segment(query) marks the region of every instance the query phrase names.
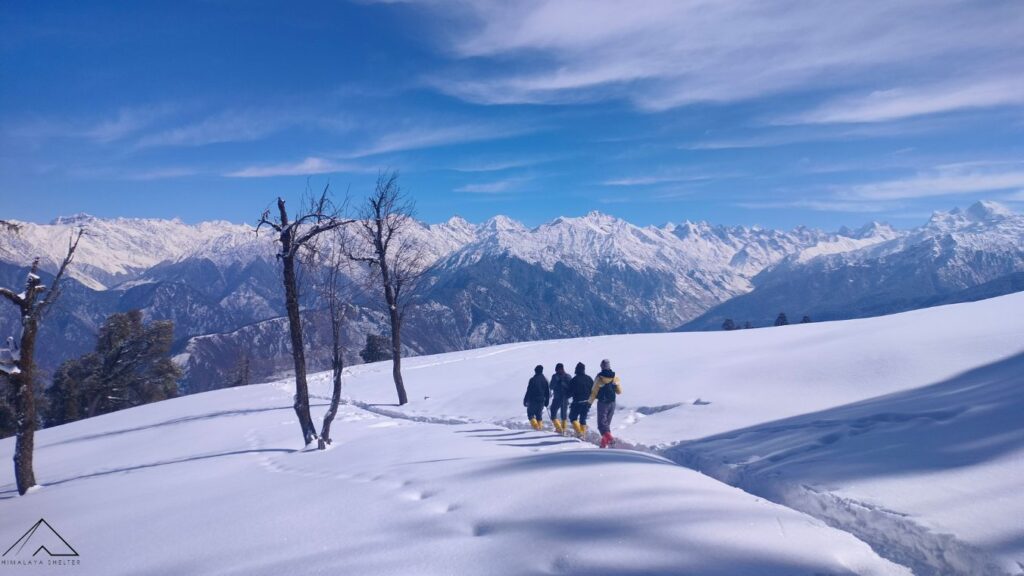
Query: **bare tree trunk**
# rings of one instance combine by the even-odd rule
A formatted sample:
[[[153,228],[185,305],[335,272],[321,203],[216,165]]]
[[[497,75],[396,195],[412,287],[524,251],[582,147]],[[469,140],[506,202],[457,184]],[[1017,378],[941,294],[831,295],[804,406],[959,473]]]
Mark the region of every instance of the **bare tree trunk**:
[[[257,233],[265,225],[277,232],[281,250],[278,256],[282,262],[286,304],[289,326],[296,385],[294,407],[306,446],[318,437],[310,413],[310,409],[303,336],[299,305],[298,279],[296,275],[296,257],[300,250],[321,234],[337,229],[352,222],[339,217],[328,196],[328,190],[326,186],[318,201],[311,198],[309,206],[291,222],[288,216],[284,199],[279,197],[277,203],[279,215],[276,220],[271,218],[269,209],[264,211],[256,229]]]
[[[332,336],[332,371],[333,383],[331,403],[329,408],[324,417],[318,445],[319,449],[325,449],[327,445],[331,443],[330,432],[331,425],[336,415],[340,401],[342,378],[342,373],[344,366],[344,361],[341,348],[341,322],[344,311],[338,311],[339,306],[337,302],[337,286],[333,285],[331,289],[336,291],[331,293],[332,300],[329,304],[330,309]],[[336,283],[336,278],[332,275],[331,281]]]
[[[14,460],[16,483],[19,494],[24,495],[35,483],[33,459],[37,412],[35,401],[34,374],[35,370],[34,353],[36,337],[40,321],[62,292],[60,286],[66,270],[72,260],[84,230],[80,229],[70,237],[67,252],[54,278],[48,293],[41,302],[37,300],[38,296],[47,290],[39,276],[39,259],[35,258],[27,278],[24,292],[17,294],[6,288],[0,287],[0,295],[18,307],[21,315],[22,331],[19,350],[14,373],[10,375],[13,387],[16,418],[16,436]]]
[[[401,319],[393,304],[390,308],[392,362],[393,360],[393,378],[397,392],[399,406],[408,403],[408,400],[401,371]]]
[[[299,309],[298,296],[294,257],[291,252],[291,243],[290,234],[282,234],[284,283],[286,296],[286,306],[289,324],[296,383],[296,390],[294,404],[294,409],[300,424],[305,444],[311,443],[316,437],[316,431],[310,414],[304,345]],[[279,204],[283,221],[287,221],[283,200]]]
[[[20,372],[11,376],[11,380],[15,393],[16,437],[14,459],[16,486],[20,495],[24,495],[36,483],[33,465],[34,443],[34,433],[36,429],[36,412],[34,388],[34,349],[38,325],[34,317],[29,316],[24,324],[20,345],[21,360]]]
[[[369,249],[361,255],[351,257],[357,261],[367,263],[376,274],[383,290],[391,327],[391,347],[393,367],[393,377],[400,406],[409,403],[401,371],[401,331],[404,314],[423,286],[423,281],[429,269],[426,254],[412,236],[404,236],[408,226],[413,225],[414,204],[403,195],[397,182],[398,172],[383,172],[378,175],[377,183],[362,212],[362,233]]]
[[[393,366],[393,377],[400,406],[409,403],[401,372],[401,316],[399,312],[397,298],[392,284],[391,271],[387,261],[387,249],[379,235],[376,240],[376,245],[382,282],[384,289],[385,301],[388,308],[391,328],[391,346]]]

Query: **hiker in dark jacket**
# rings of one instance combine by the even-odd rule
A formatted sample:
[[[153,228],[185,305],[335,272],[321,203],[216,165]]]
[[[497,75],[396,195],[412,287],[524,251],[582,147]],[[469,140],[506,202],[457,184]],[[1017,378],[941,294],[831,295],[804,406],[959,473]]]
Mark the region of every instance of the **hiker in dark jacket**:
[[[575,374],[570,383],[570,390],[572,402],[569,413],[569,418],[576,433],[577,437],[581,438],[585,436],[587,427],[587,415],[590,407],[589,398],[594,382],[585,372],[585,365],[582,363],[578,363],[575,368]]]
[[[552,400],[550,406],[551,419],[556,432],[560,433],[564,433],[567,420],[568,404],[570,393],[571,377],[565,372],[563,363],[558,363],[555,369],[555,373],[552,377],[550,383],[552,395]]]
[[[610,361],[606,359],[601,362],[601,371],[594,382],[588,401],[591,405],[596,398],[598,402],[598,425],[601,436],[600,448],[606,448],[615,441],[610,432],[610,428],[616,405],[616,396],[621,393],[621,385],[619,379],[611,369]]]
[[[547,406],[550,399],[550,390],[548,380],[543,374],[543,366],[539,365],[535,367],[535,374],[529,381],[525,396],[522,404],[527,408],[527,413],[531,426],[535,429],[540,431],[543,427],[543,411],[545,406]]]

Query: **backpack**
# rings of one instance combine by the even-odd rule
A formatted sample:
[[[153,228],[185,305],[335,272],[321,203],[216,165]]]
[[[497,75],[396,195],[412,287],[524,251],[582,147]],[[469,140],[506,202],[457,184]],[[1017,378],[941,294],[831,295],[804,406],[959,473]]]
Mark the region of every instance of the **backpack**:
[[[613,402],[616,400],[615,386],[614,381],[614,375],[613,380],[606,383],[599,390],[597,396],[597,400],[602,403]]]

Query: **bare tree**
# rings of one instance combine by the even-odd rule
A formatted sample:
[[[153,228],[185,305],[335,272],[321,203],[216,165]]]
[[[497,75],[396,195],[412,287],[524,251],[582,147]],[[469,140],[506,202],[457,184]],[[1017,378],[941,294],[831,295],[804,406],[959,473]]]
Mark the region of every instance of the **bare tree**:
[[[61,283],[68,267],[71,263],[84,230],[80,229],[71,234],[66,254],[59,267],[48,292],[39,275],[39,258],[34,260],[26,281],[25,290],[17,294],[6,288],[0,287],[0,295],[19,308],[22,325],[22,330],[18,349],[9,351],[13,366],[6,368],[14,393],[14,407],[16,422],[16,440],[14,462],[16,483],[19,494],[23,495],[36,484],[33,467],[34,435],[37,422],[34,375],[35,369],[34,356],[37,333],[43,317],[61,295]],[[38,299],[45,291],[46,295],[42,300]]]
[[[278,214],[272,217],[270,209],[264,210],[256,230],[257,234],[265,225],[275,231],[281,249],[277,256],[282,263],[286,305],[289,323],[296,384],[294,408],[300,424],[304,440],[307,445],[318,437],[310,414],[304,343],[299,307],[299,292],[296,271],[296,257],[300,250],[319,235],[353,222],[342,218],[329,197],[329,186],[326,186],[318,199],[312,198],[293,218],[289,218],[284,199],[278,197],[277,204]]]
[[[351,255],[352,260],[369,264],[372,278],[382,290],[390,321],[393,374],[399,405],[405,405],[408,401],[401,372],[401,331],[406,312],[424,286],[423,280],[429,271],[428,259],[422,245],[416,242],[407,232],[414,221],[415,203],[405,195],[398,184],[398,171],[379,173],[373,193],[367,199],[360,212],[360,230],[364,243],[362,252]]]
[[[318,444],[318,449],[324,449],[331,443],[330,430],[340,403],[344,358],[341,340],[346,312],[351,301],[352,285],[349,272],[351,264],[348,247],[350,240],[344,227],[329,234],[322,235],[323,242],[318,242],[306,255],[306,268],[311,271],[314,278],[314,287],[320,300],[325,304],[329,317],[331,333],[332,394],[329,408],[324,416]]]

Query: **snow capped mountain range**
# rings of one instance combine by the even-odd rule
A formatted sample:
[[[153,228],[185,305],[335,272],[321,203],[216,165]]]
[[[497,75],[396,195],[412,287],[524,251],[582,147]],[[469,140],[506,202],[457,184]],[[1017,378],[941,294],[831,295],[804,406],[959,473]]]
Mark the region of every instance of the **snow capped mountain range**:
[[[688,329],[719,329],[724,316],[768,326],[780,310],[821,319],[869,315],[913,308],[1024,270],[1024,217],[992,202],[980,202],[964,210],[937,213],[921,227],[902,232],[880,222],[830,233],[801,226],[789,231],[693,222],[642,227],[596,211],[581,217],[561,217],[531,229],[503,215],[475,224],[458,217],[436,224],[415,223],[407,232],[434,262],[433,283],[409,319],[406,342],[411,353],[433,353],[508,342],[617,333],[666,331],[685,324]],[[218,350],[246,350],[259,333],[253,354],[267,360],[267,370],[286,366],[287,343],[274,337],[275,329],[255,326],[279,318],[284,312],[273,236],[248,225],[220,221],[188,224],[175,220],[117,218],[108,220],[80,214],[46,224],[20,223],[19,233],[0,233],[0,280],[17,286],[19,270],[41,256],[44,270],[54,271],[74,228],[87,229],[70,273],[82,286],[70,292],[54,328],[81,336],[79,342],[68,344],[66,334],[50,333],[58,361],[89,349],[97,326],[111,313],[139,307],[149,318],[174,319],[182,361],[207,362],[215,354],[201,348],[216,339]],[[372,294],[360,294],[354,303],[365,327],[373,325],[377,303]],[[0,309],[0,330],[10,333],[16,320],[11,310]],[[187,366],[185,370],[213,374],[212,367]],[[358,351],[360,334],[350,334],[350,347]],[[233,363],[220,358],[217,371]],[[376,331],[387,332],[382,321]]]
[[[817,320],[824,320],[886,314],[956,300],[956,294],[1024,271],[1024,217],[995,202],[979,202],[966,209],[935,213],[923,226],[899,234],[883,226],[875,226],[875,236],[884,240],[859,246],[854,242],[849,250],[832,251],[830,245],[821,245],[787,257],[754,277],[754,290],[712,309],[687,325],[685,329],[717,329],[727,317],[739,323],[750,320],[756,325],[768,325],[779,312],[806,314]]]
[[[435,259],[446,259],[445,267],[462,266],[501,253],[551,270],[561,263],[592,277],[594,272],[605,266],[662,271],[675,275],[696,272],[729,293],[749,290],[748,278],[785,257],[809,249],[836,252],[866,245],[897,235],[891,228],[879,226],[880,233],[846,232],[831,234],[801,227],[789,232],[758,228],[713,226],[705,222],[642,227],[595,211],[578,218],[561,217],[533,229],[505,216],[496,216],[478,225],[456,216],[441,224],[417,225],[409,231]],[[19,221],[20,233],[0,236],[0,260],[27,266],[36,255],[43,259],[43,268],[54,270],[72,231],[80,227],[87,229],[70,275],[95,290],[109,289],[139,278],[153,266],[195,258],[207,259],[220,266],[274,258],[273,235],[257,234],[253,225],[216,221],[188,224],[178,220],[120,218],[103,220],[84,213],[41,224]],[[681,276],[680,287],[691,284]]]
[[[121,218],[104,220],[83,213],[68,217],[60,217],[47,224],[13,221],[21,227],[18,234],[0,234],[0,259],[13,264],[26,265],[39,256],[44,269],[55,271],[66,250],[69,237],[75,229],[84,228],[86,232],[76,253],[74,266],[69,270],[69,275],[92,289],[103,290],[137,278],[156,265],[193,257],[209,259],[219,265],[273,255],[272,238],[266,235],[257,240],[253,226],[214,221],[190,225],[178,220]]]

